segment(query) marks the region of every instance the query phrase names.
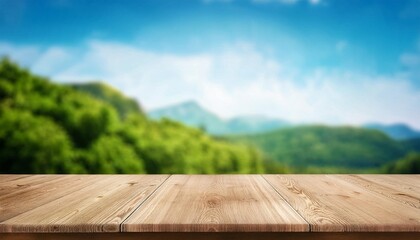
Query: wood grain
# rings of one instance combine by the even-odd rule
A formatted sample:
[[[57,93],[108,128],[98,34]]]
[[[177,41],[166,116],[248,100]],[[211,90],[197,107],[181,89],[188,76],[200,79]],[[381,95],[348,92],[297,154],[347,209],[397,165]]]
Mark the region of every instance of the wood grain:
[[[0,223],[0,232],[120,232],[120,223],[162,183],[167,179],[168,175],[67,175],[63,176],[53,175],[44,175],[18,179],[14,181],[7,181],[1,184],[0,191],[6,197],[1,196],[0,201],[1,211],[7,214]]]
[[[396,195],[392,190],[390,193],[388,188],[375,181],[374,186],[364,185],[363,180],[357,179],[357,176],[350,177],[346,175],[264,175],[264,178],[284,197],[286,201],[310,223],[311,231],[332,232],[338,232],[342,231],[351,232],[369,232],[373,231],[378,232],[384,231],[389,232],[396,231],[400,232],[407,231],[420,232],[420,210],[414,206],[404,203],[404,200],[398,197],[390,197]],[[412,203],[420,201],[414,194],[409,197]],[[418,182],[418,177],[414,177],[411,181]],[[365,177],[372,180],[373,177]]]
[[[386,198],[392,199],[401,203],[415,208],[420,209],[420,175],[341,175],[340,178],[344,179],[349,182],[353,183],[364,188],[369,191],[377,193]]]
[[[314,236],[318,239],[362,239],[366,238],[389,239],[390,232],[400,232],[398,238],[420,239],[420,175],[175,175],[171,176],[165,175],[0,175],[0,239],[72,239],[79,237],[109,239],[132,239],[140,237],[144,239],[159,239],[163,238],[182,239],[189,237],[196,239],[275,239],[309,239]],[[97,232],[120,232],[137,232],[137,234],[124,233],[107,235],[93,234]],[[291,233],[308,231],[319,232],[315,235],[295,235]],[[59,232],[79,234],[56,234]],[[229,235],[231,231],[239,234]],[[367,232],[376,232],[373,236]],[[10,233],[27,233],[16,235]]]
[[[0,175],[0,222],[1,222],[25,212],[50,202],[84,188],[95,183],[96,176],[80,175],[76,176],[56,175],[35,175],[31,176],[25,175]]]
[[[122,224],[122,232],[260,232],[293,231],[297,232],[309,230],[307,222],[302,219],[273,189],[260,175],[173,175],[136,211]]]
[[[9,175],[5,174],[0,174],[0,183],[2,183],[15,180],[17,179],[24,178],[31,176],[32,176],[32,175],[10,174]]]

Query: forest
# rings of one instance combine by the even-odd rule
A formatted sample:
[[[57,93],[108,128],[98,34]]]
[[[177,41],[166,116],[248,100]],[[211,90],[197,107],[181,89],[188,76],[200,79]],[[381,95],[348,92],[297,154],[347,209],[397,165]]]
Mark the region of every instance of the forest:
[[[308,126],[297,126],[259,134],[234,136],[228,138],[233,142],[238,142],[247,144],[261,150],[271,161],[271,166],[266,168],[268,172],[273,173],[273,169],[281,163],[288,168],[283,170],[287,172],[308,173],[420,173],[420,139],[400,140],[396,140],[390,137],[381,131],[351,126],[337,126],[312,125]]]
[[[178,173],[262,173],[264,169],[262,155],[253,148],[238,144],[233,144],[221,139],[216,139],[198,129],[191,128],[170,120],[152,121],[144,113],[138,103],[105,84],[69,85],[53,83],[49,79],[33,74],[28,70],[19,66],[5,57],[0,62],[0,173]]]
[[[37,75],[4,57],[0,62],[0,173],[117,173],[183,173],[187,174],[262,173],[420,173],[420,139],[399,141],[391,138],[380,131],[353,127],[333,127],[320,125],[291,127],[260,134],[246,135],[212,136],[201,129],[190,127],[170,119],[153,120],[148,117],[139,103],[110,86],[99,82],[79,84],[59,84]]]

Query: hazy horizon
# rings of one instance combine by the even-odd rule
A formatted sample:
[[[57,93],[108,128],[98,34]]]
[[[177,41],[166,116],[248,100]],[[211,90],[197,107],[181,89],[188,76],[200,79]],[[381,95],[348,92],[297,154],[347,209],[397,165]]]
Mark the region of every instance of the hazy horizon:
[[[203,0],[175,2],[171,1],[91,1],[87,4],[80,0],[68,1],[0,0],[0,55],[7,55],[13,60],[29,68],[37,74],[45,75],[58,82],[66,82],[100,80],[137,99],[147,111],[189,100],[193,100],[224,119],[242,115],[261,115],[293,122],[360,125],[373,122],[386,124],[403,123],[420,130],[420,1],[385,1],[287,0]]]
[[[215,114],[219,118],[224,121],[228,121],[237,118],[241,118],[258,117],[276,120],[284,121],[290,124],[291,127],[295,126],[308,125],[319,125],[342,126],[347,126],[362,127],[374,124],[374,125],[379,124],[386,126],[399,125],[405,125],[416,131],[420,131],[420,128],[417,128],[409,124],[403,122],[383,123],[379,120],[374,122],[365,122],[360,124],[340,123],[313,122],[307,121],[309,122],[300,121],[302,122],[292,122],[287,119],[283,118],[261,114],[241,114],[228,117],[219,116],[219,115],[206,108],[199,103],[194,100],[187,100],[178,102],[160,107],[155,108],[145,111],[149,114],[158,111],[164,110],[170,108],[178,107],[187,103],[193,103],[191,102],[197,103],[199,107],[203,108],[203,110],[207,111],[212,114]]]

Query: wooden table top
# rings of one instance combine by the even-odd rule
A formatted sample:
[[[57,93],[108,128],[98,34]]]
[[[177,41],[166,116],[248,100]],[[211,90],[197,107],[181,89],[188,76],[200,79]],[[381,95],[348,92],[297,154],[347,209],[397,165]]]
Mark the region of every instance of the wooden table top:
[[[345,232],[420,232],[420,175],[0,175],[0,233],[14,232],[19,233],[64,232],[83,233],[106,232]]]

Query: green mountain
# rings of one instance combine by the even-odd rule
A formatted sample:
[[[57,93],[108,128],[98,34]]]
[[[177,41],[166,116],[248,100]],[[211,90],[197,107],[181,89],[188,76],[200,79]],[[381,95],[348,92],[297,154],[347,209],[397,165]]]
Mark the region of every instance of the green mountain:
[[[269,131],[291,125],[283,120],[273,119],[261,116],[243,116],[237,117],[227,120],[223,120],[216,115],[205,109],[197,103],[193,101],[188,101],[186,102],[166,107],[149,112],[149,116],[154,119],[168,118],[196,128],[204,129],[209,133],[215,135],[240,134],[259,133]]]
[[[370,123],[372,124],[367,124],[362,127],[364,127],[370,129],[375,129],[383,132],[389,136],[397,140],[405,140],[409,139],[420,138],[420,132],[413,129],[405,124],[395,124],[387,125],[375,123]]]
[[[419,147],[416,143],[410,142],[401,142],[392,139],[380,131],[353,127],[304,126],[289,128],[262,134],[229,137],[231,141],[245,143],[261,149],[266,156],[278,162],[302,171],[307,171],[312,168],[324,168],[326,167],[338,169],[359,169],[378,168],[397,159],[401,158],[411,151],[420,151]]]
[[[202,173],[260,173],[264,170],[261,156],[255,149],[239,144],[233,144],[223,140],[213,138],[198,129],[192,128],[170,120],[153,121],[143,114],[137,103],[107,85],[97,83],[71,86],[54,83],[45,78],[35,75],[6,59],[0,59],[0,173]]]

